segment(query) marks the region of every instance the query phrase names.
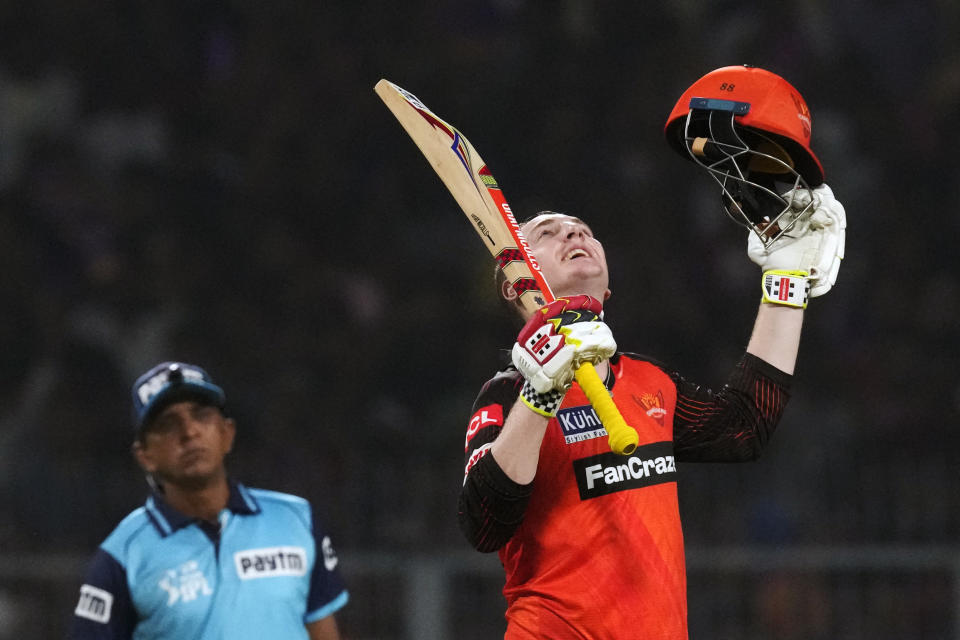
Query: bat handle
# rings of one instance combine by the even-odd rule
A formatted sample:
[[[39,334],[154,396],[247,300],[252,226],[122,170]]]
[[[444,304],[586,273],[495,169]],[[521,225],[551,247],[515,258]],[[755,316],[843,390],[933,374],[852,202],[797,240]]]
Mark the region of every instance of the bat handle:
[[[617,454],[630,455],[636,449],[639,439],[636,430],[627,424],[612,399],[592,363],[584,361],[576,371],[575,377],[595,410],[601,422],[607,431],[610,449]]]

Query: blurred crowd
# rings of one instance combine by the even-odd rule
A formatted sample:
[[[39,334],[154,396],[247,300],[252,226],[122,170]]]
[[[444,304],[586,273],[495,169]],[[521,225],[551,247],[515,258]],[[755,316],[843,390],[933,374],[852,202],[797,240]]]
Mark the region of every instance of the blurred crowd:
[[[698,77],[720,65],[750,63],[781,74],[803,93],[813,113],[813,145],[849,218],[847,256],[834,291],[809,305],[792,403],[765,457],[757,465],[684,467],[680,491],[689,544],[953,544],[960,532],[956,455],[960,444],[960,279],[954,244],[960,233],[960,170],[953,127],[960,108],[960,7],[953,2],[787,2],[761,8],[735,3],[534,2],[505,0],[394,3],[46,2],[0,4],[0,440],[0,546],[6,551],[90,551],[147,491],[130,456],[129,383],[158,360],[183,359],[203,365],[225,389],[240,435],[230,467],[246,483],[303,494],[319,503],[343,547],[365,549],[461,548],[455,518],[463,434],[473,396],[504,359],[517,327],[494,301],[491,263],[444,188],[371,90],[381,76],[407,87],[472,138],[521,217],[549,207],[585,217],[605,244],[613,273],[609,317],[620,347],[659,358],[706,386],[719,387],[746,343],[759,295],[758,274],[745,255],[745,234],[724,217],[715,184],[664,144],[661,127],[676,98]]]

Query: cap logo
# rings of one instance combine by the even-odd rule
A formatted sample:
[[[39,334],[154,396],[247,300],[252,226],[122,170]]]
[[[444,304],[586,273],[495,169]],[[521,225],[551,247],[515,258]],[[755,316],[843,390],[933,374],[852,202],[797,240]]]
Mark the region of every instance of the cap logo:
[[[166,387],[169,382],[170,369],[159,372],[138,387],[137,392],[139,398],[142,405],[146,405],[153,398]],[[204,381],[204,376],[199,370],[184,367],[180,367],[178,371],[182,376],[182,380],[195,381]]]

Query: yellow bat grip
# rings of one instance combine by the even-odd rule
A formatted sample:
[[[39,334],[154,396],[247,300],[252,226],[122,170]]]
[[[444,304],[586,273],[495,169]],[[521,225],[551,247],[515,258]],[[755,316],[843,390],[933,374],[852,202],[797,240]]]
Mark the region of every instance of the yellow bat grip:
[[[613,452],[623,455],[629,455],[636,449],[639,439],[637,431],[626,423],[591,362],[583,362],[575,373],[575,377],[586,395],[608,433],[608,440],[610,448]]]

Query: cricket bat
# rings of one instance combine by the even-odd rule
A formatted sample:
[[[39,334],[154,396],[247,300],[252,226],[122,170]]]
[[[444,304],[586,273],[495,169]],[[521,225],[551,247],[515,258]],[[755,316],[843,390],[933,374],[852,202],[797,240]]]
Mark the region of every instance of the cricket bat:
[[[462,209],[518,295],[520,302],[527,311],[535,311],[555,298],[497,182],[470,142],[454,127],[437,116],[413,94],[382,78],[375,86],[376,92],[413,140]],[[634,451],[639,441],[636,431],[625,422],[592,364],[587,361],[576,370],[576,379],[590,401],[607,432],[610,449],[618,454],[629,455]]]

